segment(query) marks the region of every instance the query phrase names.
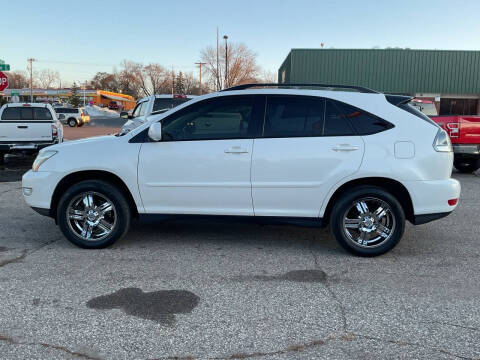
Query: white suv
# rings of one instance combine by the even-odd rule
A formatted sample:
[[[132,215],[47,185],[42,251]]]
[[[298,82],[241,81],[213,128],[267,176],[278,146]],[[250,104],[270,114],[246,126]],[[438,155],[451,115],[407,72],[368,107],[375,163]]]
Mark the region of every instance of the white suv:
[[[335,237],[344,248],[357,255],[370,256],[382,254],[393,248],[402,237],[406,220],[418,225],[445,216],[456,208],[460,193],[460,183],[451,178],[453,155],[448,135],[432,121],[409,105],[410,97],[380,94],[365,88],[341,86],[344,91],[306,90],[295,88],[270,88],[256,84],[240,86],[197,98],[150,119],[146,123],[123,135],[98,137],[55,145],[41,151],[30,171],[23,176],[24,199],[38,212],[53,217],[68,240],[83,248],[100,248],[110,245],[126,233],[132,217],[162,219],[178,216],[219,216],[265,222],[278,222],[314,226],[329,225]]]

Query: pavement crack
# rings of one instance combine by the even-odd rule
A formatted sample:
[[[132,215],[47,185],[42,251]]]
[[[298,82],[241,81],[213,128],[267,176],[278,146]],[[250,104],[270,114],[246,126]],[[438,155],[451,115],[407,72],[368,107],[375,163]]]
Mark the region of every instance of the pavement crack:
[[[21,254],[21,255],[14,258],[1,261],[0,262],[0,268],[12,263],[14,263],[21,262],[28,254],[28,250],[24,249]],[[0,339],[1,341],[1,337]]]
[[[66,347],[58,345],[54,345],[46,343],[40,342],[27,342],[8,336],[0,334],[0,341],[13,345],[37,346],[40,346],[44,348],[57,350],[76,357],[89,360],[101,360],[101,358],[92,356],[87,354],[71,350]]]
[[[247,359],[270,356],[276,356],[288,354],[288,353],[301,352],[311,348],[324,345],[331,341],[339,340],[344,341],[352,341],[356,337],[351,333],[346,333],[339,335],[335,336],[331,336],[325,339],[317,339],[306,343],[290,345],[283,349],[267,352],[240,353],[233,354],[227,357],[218,357],[212,358],[215,360],[226,360]]]
[[[480,331],[480,328],[473,327],[456,324],[447,322],[437,321],[420,321],[423,323],[434,324],[438,324],[446,326],[455,327],[473,331]]]
[[[355,333],[354,335],[359,338],[361,338],[378,341],[380,342],[393,344],[403,346],[413,346],[435,351],[458,359],[467,360],[478,360],[479,358],[468,357],[456,354],[442,348],[438,348],[429,346],[419,343],[407,341],[389,339],[385,339],[377,337],[366,335]]]
[[[20,255],[14,258],[1,261],[0,262],[0,268],[13,263],[17,263],[22,261],[23,260],[28,256],[53,243],[58,241],[61,239],[57,239],[46,242],[30,251],[27,249],[23,249]]]
[[[330,276],[324,271],[320,267],[317,255],[313,252],[313,247],[315,240],[313,238],[309,245],[309,250],[313,257],[314,261],[314,265],[315,269],[323,271],[327,275],[324,284],[325,288],[331,297],[335,302],[342,321],[342,329],[345,334],[349,333],[347,327],[347,319],[345,307],[331,287],[329,281]]]

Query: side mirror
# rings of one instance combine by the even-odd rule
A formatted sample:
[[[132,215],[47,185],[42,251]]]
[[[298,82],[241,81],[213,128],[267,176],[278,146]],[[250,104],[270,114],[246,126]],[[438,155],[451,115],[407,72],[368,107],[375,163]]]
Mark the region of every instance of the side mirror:
[[[124,111],[120,112],[120,117],[124,119],[128,119],[129,117],[128,113],[127,111]]]
[[[149,126],[148,134],[149,138],[154,141],[161,141],[162,137],[161,124],[160,122],[156,122]]]

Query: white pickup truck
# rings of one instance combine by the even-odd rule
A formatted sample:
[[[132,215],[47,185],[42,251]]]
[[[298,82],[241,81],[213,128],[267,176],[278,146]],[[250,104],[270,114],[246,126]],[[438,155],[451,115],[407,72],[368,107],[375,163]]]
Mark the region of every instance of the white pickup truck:
[[[136,105],[131,114],[125,111],[120,112],[120,117],[127,120],[119,133],[126,133],[146,122],[151,115],[157,115],[167,111],[196,97],[195,95],[169,94],[156,94],[141,99],[137,101]]]
[[[0,109],[0,164],[4,159],[4,154],[16,152],[35,152],[43,148],[63,141],[63,129],[62,125],[59,121],[53,108],[49,104],[33,103],[12,103],[3,105]]]

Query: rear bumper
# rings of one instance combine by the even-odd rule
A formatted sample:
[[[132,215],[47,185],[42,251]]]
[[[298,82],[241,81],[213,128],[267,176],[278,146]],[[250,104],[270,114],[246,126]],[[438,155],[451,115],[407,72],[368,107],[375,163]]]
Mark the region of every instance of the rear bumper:
[[[424,223],[430,221],[435,220],[435,218],[425,221],[427,219],[433,217],[440,218],[453,211],[458,206],[458,202],[454,205],[449,205],[449,200],[455,199],[459,199],[461,190],[460,183],[454,179],[447,179],[443,180],[419,181],[407,181],[403,182],[411,197],[414,213],[414,218],[418,218],[418,223]]]
[[[13,152],[32,151],[36,151],[49,146],[54,145],[60,143],[58,142],[60,141],[56,140],[52,142],[34,142],[36,143],[27,142],[9,143],[11,144],[4,143],[0,143],[0,152]]]
[[[455,156],[480,156],[480,145],[472,144],[453,144],[453,148]]]
[[[415,215],[413,219],[413,224],[415,225],[419,225],[431,222],[445,217],[451,214],[451,212],[448,212],[444,213],[435,213],[431,214]]]

